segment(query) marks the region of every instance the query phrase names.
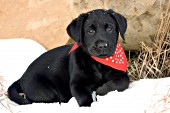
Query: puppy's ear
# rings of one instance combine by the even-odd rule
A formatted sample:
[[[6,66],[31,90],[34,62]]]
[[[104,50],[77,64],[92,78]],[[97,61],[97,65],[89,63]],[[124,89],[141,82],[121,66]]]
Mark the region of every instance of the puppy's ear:
[[[77,18],[75,19],[68,25],[67,30],[68,35],[76,42],[80,45],[82,41],[83,35],[83,27],[85,19],[88,17],[87,14],[82,14]]]
[[[118,13],[117,13],[111,9],[107,10],[106,12],[112,16],[110,17],[113,17],[116,21],[118,25],[120,34],[123,40],[125,41],[124,35],[126,31],[127,27],[127,21],[125,17]]]

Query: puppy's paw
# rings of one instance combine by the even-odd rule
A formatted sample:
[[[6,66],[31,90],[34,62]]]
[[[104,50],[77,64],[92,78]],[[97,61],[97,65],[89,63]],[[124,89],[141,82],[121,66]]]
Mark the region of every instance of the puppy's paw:
[[[80,107],[90,107],[92,102],[93,102],[93,100],[91,96],[92,95],[83,95],[85,96],[80,96],[82,97],[77,100]]]
[[[107,87],[100,86],[102,87],[97,88],[96,93],[98,95],[103,96],[107,94],[109,92]]]

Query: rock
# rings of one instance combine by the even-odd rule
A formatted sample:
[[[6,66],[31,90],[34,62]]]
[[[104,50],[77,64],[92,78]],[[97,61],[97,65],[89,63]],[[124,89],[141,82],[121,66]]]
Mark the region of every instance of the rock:
[[[60,2],[57,0],[11,0],[5,1],[7,0],[1,0],[0,3],[0,38],[14,38],[21,37],[34,39],[40,43],[48,49],[51,49],[57,46],[65,44],[69,38],[69,37],[66,33],[65,29],[67,25],[68,25],[70,21],[69,4],[67,0],[61,0]]]
[[[56,0],[24,0],[20,1],[16,0],[1,0],[0,3],[0,38],[13,38],[22,37],[34,39],[40,43],[48,49],[51,49],[57,46],[63,45],[67,42],[69,38],[66,31],[66,28],[69,23],[81,13],[91,10],[99,8],[109,9],[110,8],[115,10],[115,11],[120,13],[126,17],[128,22],[128,27],[127,31],[125,35],[126,40],[126,44],[121,45],[127,50],[135,50],[139,49],[139,44],[141,41],[145,42],[149,45],[152,45],[152,39],[156,34],[158,27],[158,23],[160,22],[161,8],[161,0],[139,0],[141,1],[133,0],[97,0],[99,1],[94,0],[88,1],[90,0],[60,0],[62,1]],[[165,4],[168,0],[163,1],[165,2]],[[121,38],[119,38],[121,43]]]
[[[127,18],[128,26],[127,31],[125,35],[126,41],[126,43],[122,43],[122,45],[125,49],[126,50],[136,50],[140,49],[140,42],[142,42],[142,41],[151,46],[153,41],[153,39],[155,36],[156,35],[160,20],[161,12],[161,3],[163,4],[168,3],[168,0],[166,0],[163,2],[160,1],[162,0],[100,0],[99,2],[86,0],[73,0],[73,7],[77,12],[78,14],[84,12],[88,11],[92,9],[99,8],[109,9],[113,9],[117,12],[122,14],[123,15]],[[122,42],[121,38],[119,38],[120,43]],[[70,39],[69,42],[71,42]]]

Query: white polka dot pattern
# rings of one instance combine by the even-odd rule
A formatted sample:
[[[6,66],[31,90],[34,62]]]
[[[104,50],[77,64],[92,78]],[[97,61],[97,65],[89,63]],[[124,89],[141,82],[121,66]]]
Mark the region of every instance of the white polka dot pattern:
[[[114,53],[112,56],[111,56],[103,58],[99,58],[95,56],[91,56],[95,61],[96,59],[96,61],[108,66],[112,67],[112,68],[126,72],[128,64],[126,56],[123,49],[119,43],[118,42]],[[74,43],[74,44],[69,53],[69,54],[73,51],[78,48],[78,44],[76,43]]]
[[[125,55],[124,51],[120,44],[118,43],[115,50],[114,54],[111,56],[103,58],[99,58],[94,56],[92,56],[93,59],[103,64],[119,70],[126,71],[127,70],[128,62],[127,64],[127,59]]]
[[[122,51],[122,48],[120,44],[118,43],[116,47],[116,50],[114,54],[115,57],[110,56],[110,60],[109,58],[106,58],[106,62],[107,61],[111,60],[113,63],[117,63],[121,64],[124,63],[123,59],[124,59],[122,55],[124,54],[124,51]],[[115,58],[114,59],[114,60],[111,59]]]

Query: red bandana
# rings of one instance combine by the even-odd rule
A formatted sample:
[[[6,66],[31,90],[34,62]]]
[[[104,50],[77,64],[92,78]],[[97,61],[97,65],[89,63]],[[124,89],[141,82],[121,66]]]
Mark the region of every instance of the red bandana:
[[[96,59],[96,61],[108,66],[112,67],[112,68],[126,72],[128,65],[127,59],[124,51],[122,47],[118,42],[117,44],[115,53],[111,56],[106,57],[102,58],[99,58],[95,56],[91,56],[95,61]],[[74,43],[74,44],[69,53],[70,53],[76,49],[78,48],[78,44],[76,43]]]

